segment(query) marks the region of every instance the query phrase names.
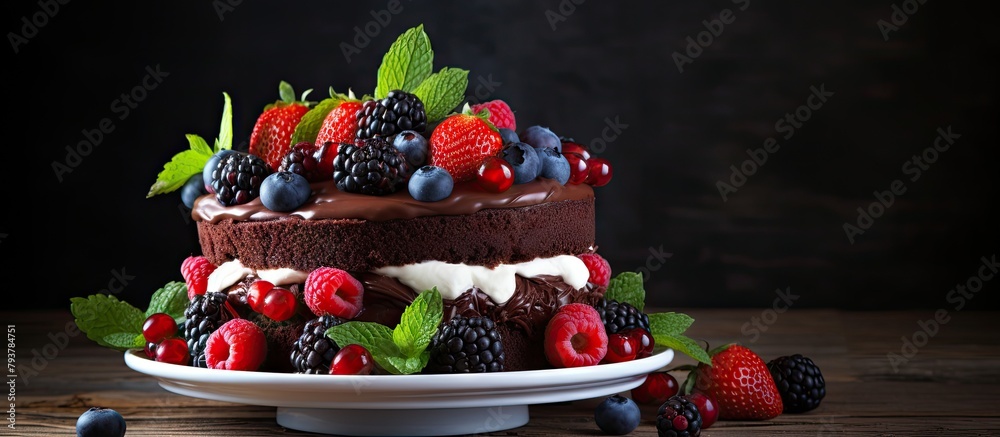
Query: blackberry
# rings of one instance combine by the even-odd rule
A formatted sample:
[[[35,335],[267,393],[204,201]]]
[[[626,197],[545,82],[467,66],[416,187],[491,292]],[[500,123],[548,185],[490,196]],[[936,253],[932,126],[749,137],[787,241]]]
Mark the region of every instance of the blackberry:
[[[454,318],[441,326],[429,344],[430,358],[425,370],[426,373],[473,373],[500,372],[504,370],[505,355],[500,335],[493,320],[487,317]]]
[[[810,359],[799,354],[784,356],[774,359],[766,364],[781,395],[785,413],[802,413],[816,408],[825,396],[825,381],[818,366]]]
[[[694,403],[682,396],[675,395],[671,397],[659,407],[656,417],[656,428],[660,437],[696,437],[700,436],[703,421],[699,411]]]
[[[186,319],[183,326],[183,337],[187,342],[189,352],[192,357],[192,366],[206,368],[205,351],[207,341],[211,333],[233,316],[226,310],[227,294],[219,292],[208,292],[201,295],[195,295],[185,310]]]
[[[335,342],[326,336],[326,331],[330,328],[345,322],[345,320],[331,315],[324,315],[306,322],[301,335],[291,348],[290,359],[296,373],[313,374],[328,374],[332,360],[340,348]]]
[[[339,190],[347,192],[375,195],[383,195],[392,193],[405,186],[406,178],[409,169],[404,156],[390,144],[380,137],[371,139],[357,140],[355,144],[341,143],[338,153],[333,162],[333,178]]]
[[[426,130],[427,120],[423,102],[416,95],[399,90],[389,91],[386,97],[380,100],[371,100],[364,102],[357,114],[358,126],[356,132],[356,138],[363,139],[378,137],[388,137],[406,130],[421,132]]]
[[[258,197],[261,183],[272,171],[266,162],[257,156],[242,152],[234,152],[221,158],[212,174],[212,186],[220,203],[226,206],[244,204]]]
[[[628,303],[603,298],[594,305],[598,311],[605,326],[607,334],[614,334],[627,329],[636,328],[642,328],[651,333],[649,322],[648,315],[640,311],[635,307]]]
[[[300,142],[293,146],[281,161],[278,171],[286,171],[298,174],[304,177],[310,182],[317,182],[325,179],[329,179],[331,175],[325,175],[320,172],[319,163],[315,156],[316,148],[314,144],[310,142]]]

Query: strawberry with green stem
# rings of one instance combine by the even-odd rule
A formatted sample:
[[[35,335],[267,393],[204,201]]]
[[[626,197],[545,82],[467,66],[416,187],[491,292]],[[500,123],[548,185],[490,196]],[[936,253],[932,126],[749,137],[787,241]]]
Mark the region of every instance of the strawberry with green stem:
[[[738,344],[728,344],[707,352],[711,358],[711,364],[700,363],[696,366],[680,366],[675,370],[690,370],[689,375],[682,387],[682,392],[688,394],[697,392],[705,394],[715,401],[719,409],[719,420],[768,420],[782,414],[783,404],[781,396],[766,364],[762,358],[750,349]]]
[[[280,100],[267,105],[256,121],[250,137],[249,152],[261,158],[275,171],[279,168],[281,161],[291,148],[295,131],[303,117],[315,103],[307,101],[306,97],[312,90],[307,90],[302,93],[301,97],[297,98],[291,85],[282,80],[279,85],[279,92]]]

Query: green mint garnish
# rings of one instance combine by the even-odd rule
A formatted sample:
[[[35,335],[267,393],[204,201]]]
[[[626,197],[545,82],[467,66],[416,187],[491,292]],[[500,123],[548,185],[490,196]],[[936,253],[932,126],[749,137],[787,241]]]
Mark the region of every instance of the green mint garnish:
[[[413,374],[424,368],[431,354],[426,350],[443,317],[443,301],[439,292],[434,288],[420,293],[414,301],[404,310],[399,324],[393,329],[381,324],[370,322],[351,321],[332,327],[325,334],[341,347],[351,344],[358,344],[366,348],[372,355],[377,364],[385,370],[394,374]]]
[[[465,93],[468,85],[468,75],[469,71],[464,69],[444,67],[438,72],[431,75],[416,87],[414,93],[424,105],[428,123],[433,123],[443,119],[457,107],[465,97]]]
[[[105,338],[109,338],[117,342],[122,337],[114,334],[119,334],[133,338],[137,334],[141,335],[142,327],[146,317],[143,311],[126,302],[118,300],[114,295],[95,294],[85,298],[77,297],[71,299],[71,311],[80,330],[85,332],[88,338],[102,346],[117,349],[121,351],[128,349],[120,344],[111,344]]]
[[[377,84],[374,97],[378,99],[385,98],[390,91],[399,89],[408,92],[413,92],[432,72],[433,54],[429,38],[423,29],[423,24],[408,30],[398,37],[384,56],[378,71]]]
[[[610,280],[605,293],[607,299],[630,304],[640,311],[644,308],[645,293],[641,274],[636,272],[622,272]]]
[[[172,281],[156,291],[152,296],[145,315],[147,317],[157,313],[166,313],[175,319],[180,325],[185,317],[184,312],[190,302],[187,295],[187,287],[184,282],[176,281]]]
[[[223,93],[225,102],[219,134],[214,143],[214,148],[209,146],[205,139],[200,136],[193,134],[186,135],[190,148],[173,156],[170,162],[166,163],[158,175],[156,180],[147,193],[147,198],[160,194],[172,192],[182,187],[187,180],[197,174],[201,174],[205,165],[214,153],[224,149],[231,149],[233,136],[232,125],[232,109],[230,97],[227,93]]]
[[[128,333],[118,332],[120,333],[111,334],[107,335],[102,338],[103,342],[113,348],[120,350],[124,350],[144,347],[146,343],[144,336],[141,333],[137,335]]]
[[[692,339],[682,334],[692,325],[694,319],[686,314],[671,312],[649,314],[650,329],[654,339],[654,344],[659,347],[666,347],[687,355],[698,361],[711,365],[711,359],[706,351],[702,348]]]

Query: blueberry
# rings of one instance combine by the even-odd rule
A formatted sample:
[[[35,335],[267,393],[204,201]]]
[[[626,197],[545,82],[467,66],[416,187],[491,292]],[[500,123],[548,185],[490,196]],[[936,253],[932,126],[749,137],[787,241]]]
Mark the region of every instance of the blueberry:
[[[510,129],[506,128],[500,128],[498,129],[502,139],[502,143],[505,145],[510,143],[521,142],[516,132]]]
[[[421,167],[415,172],[411,176],[408,183],[408,191],[413,198],[420,201],[431,202],[438,201],[446,198],[451,195],[454,185],[453,177],[443,168],[430,165],[426,165]]]
[[[595,421],[599,428],[607,434],[614,435],[625,435],[635,430],[639,426],[641,416],[639,407],[633,400],[617,394],[609,397],[596,407],[595,412]]]
[[[126,431],[126,424],[122,415],[116,411],[112,409],[100,407],[91,407],[80,416],[76,423],[76,433],[77,437],[121,437],[125,435]]]
[[[260,196],[262,204],[267,208],[273,211],[291,211],[304,204],[311,194],[311,188],[306,178],[298,174],[287,171],[274,172],[265,178],[260,187]]]
[[[549,128],[536,125],[529,127],[522,132],[520,136],[522,142],[526,143],[536,148],[540,148],[551,147],[560,152],[561,152],[561,139],[553,132]]]
[[[521,184],[529,182],[535,179],[540,173],[542,164],[535,148],[523,142],[519,142],[509,144],[502,149],[501,157],[509,163],[513,167],[514,173],[514,184]]]
[[[536,149],[540,159],[542,169],[540,175],[542,177],[555,180],[561,184],[566,184],[570,176],[570,165],[567,159],[561,153],[550,147],[540,149]]]
[[[393,140],[393,146],[403,154],[405,158],[412,168],[418,168],[425,163],[428,151],[428,141],[423,135],[412,130],[404,130],[395,136]]]
[[[207,193],[204,185],[202,175],[196,174],[190,177],[181,188],[181,199],[185,206],[190,209],[193,208],[194,203],[198,197]]]
[[[205,190],[209,193],[214,193],[212,186],[212,174],[222,157],[235,152],[234,150],[224,149],[216,153],[211,157],[210,157],[205,166],[202,173]]]

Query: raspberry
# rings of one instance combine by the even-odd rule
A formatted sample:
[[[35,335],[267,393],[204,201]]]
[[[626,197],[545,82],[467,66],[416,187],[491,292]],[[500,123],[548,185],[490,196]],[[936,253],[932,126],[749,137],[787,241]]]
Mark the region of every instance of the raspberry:
[[[471,106],[472,113],[477,114],[483,109],[488,109],[490,113],[489,120],[492,123],[499,129],[504,128],[516,131],[516,121],[513,112],[507,103],[498,99]]]
[[[217,267],[203,256],[190,256],[182,262],[181,273],[187,285],[189,301],[196,295],[206,294],[208,277]]]
[[[544,349],[546,357],[551,365],[558,367],[575,367],[595,365],[599,363],[607,353],[608,337],[598,313],[593,307],[582,303],[572,303],[562,306],[548,323],[544,335]]]
[[[599,286],[607,287],[609,283],[611,275],[611,268],[609,262],[600,255],[593,253],[585,253],[578,256],[586,265],[590,274],[588,281]]]
[[[358,315],[362,309],[363,287],[359,281],[343,270],[330,267],[321,267],[312,271],[308,276],[305,283],[304,298],[306,304],[316,316],[331,315],[345,319],[351,319]]]
[[[213,369],[253,371],[258,369],[265,360],[267,352],[267,342],[264,332],[254,323],[246,319],[237,318],[227,321],[209,336],[205,351],[207,367]]]

